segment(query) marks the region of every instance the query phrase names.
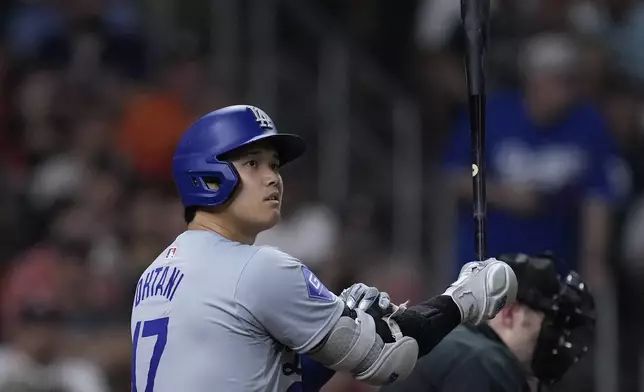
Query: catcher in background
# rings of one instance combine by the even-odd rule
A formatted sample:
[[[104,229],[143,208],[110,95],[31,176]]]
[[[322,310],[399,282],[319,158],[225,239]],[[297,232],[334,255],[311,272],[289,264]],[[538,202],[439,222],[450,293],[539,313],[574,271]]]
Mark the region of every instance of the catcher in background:
[[[544,386],[551,386],[560,380],[569,369],[587,350],[587,344],[593,339],[594,311],[594,300],[575,271],[562,279],[556,274],[553,257],[547,255],[531,257],[523,254],[501,256],[514,270],[519,284],[516,302],[507,306],[493,319],[478,326],[460,325],[439,343],[433,351],[419,360],[415,368],[407,379],[383,388],[382,392],[520,392],[540,389]]]

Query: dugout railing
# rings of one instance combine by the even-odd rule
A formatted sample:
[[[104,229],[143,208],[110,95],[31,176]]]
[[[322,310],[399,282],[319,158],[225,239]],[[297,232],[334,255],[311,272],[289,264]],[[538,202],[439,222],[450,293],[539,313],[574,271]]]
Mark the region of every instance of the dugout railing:
[[[423,247],[424,220],[427,209],[422,195],[423,171],[420,113],[415,101],[362,51],[343,39],[328,17],[309,2],[298,0],[212,0],[213,71],[234,89],[243,90],[245,99],[266,109],[283,130],[292,130],[305,136],[312,145],[304,164],[310,178],[316,178],[317,199],[340,210],[352,194],[367,194],[387,209],[390,226],[387,237],[394,252],[419,260]]]

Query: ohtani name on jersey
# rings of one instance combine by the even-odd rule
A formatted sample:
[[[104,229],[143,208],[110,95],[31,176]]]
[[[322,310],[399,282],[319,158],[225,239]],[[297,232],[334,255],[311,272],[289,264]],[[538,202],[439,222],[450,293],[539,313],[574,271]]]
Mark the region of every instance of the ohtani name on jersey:
[[[177,267],[164,266],[166,267],[159,267],[150,271],[139,279],[136,287],[135,298],[135,307],[139,305],[145,299],[156,296],[162,296],[171,302],[184,276],[184,275]]]

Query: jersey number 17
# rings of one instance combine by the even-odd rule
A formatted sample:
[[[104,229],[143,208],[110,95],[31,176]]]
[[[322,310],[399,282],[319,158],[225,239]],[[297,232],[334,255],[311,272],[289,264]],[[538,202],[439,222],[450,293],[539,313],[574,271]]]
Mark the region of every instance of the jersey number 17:
[[[137,348],[140,334],[142,338],[157,336],[156,342],[154,346],[147,375],[147,382],[144,392],[153,392],[155,379],[160,360],[167,342],[167,337],[169,317],[159,318],[160,319],[149,320],[142,323],[141,321],[137,322],[135,328],[133,336],[132,359],[131,375],[132,387],[132,392],[137,392],[136,370]],[[143,326],[143,330],[141,332],[141,326]]]

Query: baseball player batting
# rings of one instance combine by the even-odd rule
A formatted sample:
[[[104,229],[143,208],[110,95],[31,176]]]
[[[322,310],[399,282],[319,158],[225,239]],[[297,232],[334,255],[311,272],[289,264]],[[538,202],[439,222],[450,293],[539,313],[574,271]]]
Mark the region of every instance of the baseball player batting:
[[[505,303],[515,300],[517,288],[516,277],[505,263],[494,259],[466,264],[457,280],[442,294],[412,307],[391,305],[386,295],[359,283],[336,297],[314,274],[295,258],[272,247],[254,246],[255,236],[277,224],[284,190],[279,168],[304,154],[305,144],[299,136],[278,133],[270,117],[258,107],[240,105],[223,108],[205,115],[189,128],[178,143],[173,160],[173,177],[184,207],[187,229],[174,240],[142,274],[136,287],[131,320],[132,344],[132,392],[222,392],[289,392],[318,390],[335,371],[350,373],[357,379],[373,385],[383,385],[408,376],[419,357],[429,352],[446,335],[461,322],[480,323],[495,316]]]

